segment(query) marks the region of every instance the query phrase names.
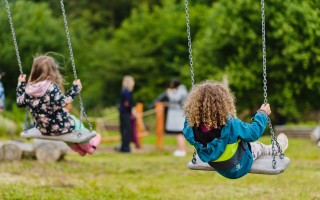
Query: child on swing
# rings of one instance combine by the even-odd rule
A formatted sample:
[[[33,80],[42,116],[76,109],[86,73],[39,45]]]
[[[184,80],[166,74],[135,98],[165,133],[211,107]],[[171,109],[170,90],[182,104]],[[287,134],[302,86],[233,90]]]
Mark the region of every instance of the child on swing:
[[[239,178],[245,175],[250,171],[253,161],[262,155],[272,155],[272,146],[255,141],[259,139],[263,133],[268,123],[268,117],[271,113],[269,104],[263,104],[253,118],[251,124],[243,122],[236,117],[236,110],[234,101],[234,97],[228,87],[220,83],[206,81],[194,87],[184,103],[184,109],[186,116],[183,133],[187,141],[194,146],[200,159],[204,162],[206,162],[220,174],[225,177],[233,179]],[[288,139],[286,135],[282,133],[278,135],[277,140],[283,153],[288,148]],[[275,147],[276,152],[280,154],[280,149]]]
[[[26,75],[24,74],[19,76],[16,96],[17,94],[17,103],[18,107],[27,107],[34,119],[37,129],[44,135],[58,135],[67,134],[75,130],[84,130],[88,131],[80,121],[72,115],[71,116],[65,107],[73,101],[76,95],[78,95],[82,88],[82,85],[79,79],[74,81],[70,90],[64,95],[61,93],[64,91],[63,84],[63,78],[59,71],[58,66],[53,57],[42,55],[35,58],[34,59],[28,83],[26,85]],[[83,156],[87,154],[92,154],[100,143],[101,139],[100,134],[96,134],[96,136],[85,142],[81,143],[67,143],[71,149]]]

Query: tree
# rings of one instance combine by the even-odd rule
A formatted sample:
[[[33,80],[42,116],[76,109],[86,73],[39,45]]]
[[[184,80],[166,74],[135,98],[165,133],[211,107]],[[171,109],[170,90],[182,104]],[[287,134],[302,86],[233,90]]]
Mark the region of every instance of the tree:
[[[188,64],[187,43],[187,39],[185,19],[184,4],[172,2],[167,0],[162,2],[162,6],[154,6],[151,12],[147,5],[142,5],[137,9],[133,10],[131,16],[123,22],[122,26],[116,31],[112,40],[111,40],[106,54],[108,58],[108,65],[110,66],[109,73],[114,74],[115,78],[111,80],[117,82],[119,87],[105,89],[112,92],[108,93],[109,98],[118,98],[116,97],[111,97],[110,93],[119,94],[115,91],[120,89],[122,76],[126,74],[132,74],[136,80],[136,87],[135,98],[140,101],[149,103],[168,86],[168,82],[174,77],[181,77],[185,83],[190,83],[190,78],[184,76],[190,71],[184,72],[183,66]],[[199,5],[194,8],[196,12],[203,13],[205,8],[203,5]],[[192,16],[192,21],[201,19],[203,15]]]
[[[302,2],[296,1],[289,1],[271,0],[266,3],[266,34],[267,46],[268,98],[275,114],[279,119],[284,117],[288,120],[294,120],[313,109],[319,109],[319,105],[314,102],[320,97],[319,88],[314,87],[319,84],[320,69],[318,67],[320,60],[318,56],[320,47],[318,24],[320,20],[319,9],[314,9],[317,1],[311,0]],[[228,74],[231,86],[238,100],[238,106],[240,110],[247,108],[256,109],[259,104],[263,102],[262,79],[262,68],[261,19],[260,2],[253,3],[248,0],[221,0],[214,3],[208,18],[202,23],[203,29],[197,35],[194,51],[198,62],[202,70],[199,75],[205,78],[218,79],[223,74]]]
[[[62,74],[66,77],[69,83],[72,83],[73,79],[72,69],[70,64],[68,46],[62,18],[55,18],[47,3],[35,3],[28,1],[19,1],[10,5],[17,40],[24,74],[29,75],[31,68],[33,57],[39,54],[43,54],[49,52],[54,52],[49,55],[54,56],[60,64]],[[5,12],[0,12],[0,21],[1,27],[0,40],[2,45],[0,51],[0,71],[5,71],[6,75],[4,83],[8,93],[8,102],[11,104],[15,102],[15,90],[19,73],[19,70],[13,43],[7,15]],[[95,34],[91,35],[91,31],[87,23],[81,19],[74,20],[69,23],[70,31],[76,62],[79,66],[78,68],[79,78],[81,78],[81,73],[85,74],[86,66],[89,65],[87,60],[85,60],[85,53],[89,48],[85,48],[92,44],[92,37],[97,37],[98,39],[99,34]]]
[[[37,5],[31,2],[19,1],[11,5],[11,12],[20,53],[24,73],[29,74],[31,67],[33,57],[38,53],[51,51],[58,52],[65,52],[61,49],[66,49],[65,44],[56,41],[64,41],[64,33],[62,29],[62,24],[57,19],[53,18],[50,9],[48,9],[47,5],[43,3]],[[0,53],[0,71],[5,71],[6,75],[4,83],[9,87],[7,96],[9,99],[11,103],[15,95],[15,87],[17,83],[17,79],[19,74],[19,70],[10,29],[6,12],[0,12],[0,19],[1,28],[0,37],[1,44]]]

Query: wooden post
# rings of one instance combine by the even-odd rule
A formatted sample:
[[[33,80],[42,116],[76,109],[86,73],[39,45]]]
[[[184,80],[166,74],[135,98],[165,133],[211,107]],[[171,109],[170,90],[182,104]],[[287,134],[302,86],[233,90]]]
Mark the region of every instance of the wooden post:
[[[137,118],[136,123],[137,127],[136,125],[137,137],[137,148],[141,148],[142,146],[142,141],[143,131],[144,131],[141,123],[143,123],[143,104],[141,103],[137,103],[136,106]]]
[[[22,156],[22,152],[19,147],[14,144],[6,143],[2,144],[0,144],[0,160],[3,161],[18,161],[20,160]]]
[[[164,106],[162,102],[157,102],[155,106],[156,112],[156,145],[158,150],[164,149],[163,148],[163,141],[164,123]]]
[[[62,159],[64,156],[69,150],[69,148],[67,144],[61,141],[46,140],[38,139],[34,139],[34,144],[33,144],[35,152],[36,157],[39,162],[54,162]]]

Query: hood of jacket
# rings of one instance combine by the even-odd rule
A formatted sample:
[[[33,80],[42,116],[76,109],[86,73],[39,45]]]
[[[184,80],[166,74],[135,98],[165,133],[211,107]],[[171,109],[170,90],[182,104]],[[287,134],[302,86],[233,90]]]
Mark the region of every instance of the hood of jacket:
[[[40,97],[44,95],[46,93],[50,86],[52,82],[47,80],[43,80],[45,81],[41,81],[36,83],[32,83],[28,84],[26,88],[26,92],[29,96]]]

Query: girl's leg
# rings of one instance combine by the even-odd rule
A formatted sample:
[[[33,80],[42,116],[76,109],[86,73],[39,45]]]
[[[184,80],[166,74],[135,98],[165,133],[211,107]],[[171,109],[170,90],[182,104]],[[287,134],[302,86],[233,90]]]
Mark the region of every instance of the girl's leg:
[[[100,134],[96,134],[96,136],[87,141],[76,144],[72,146],[69,147],[74,148],[73,150],[80,148],[80,150],[84,151],[86,153],[92,154],[100,143],[101,141],[101,136]],[[89,132],[89,131],[80,120],[78,120],[75,116],[71,115],[75,123],[75,130],[81,130]],[[77,152],[81,155],[78,151]]]
[[[131,114],[125,113],[120,113],[120,117],[121,135],[121,143],[120,152],[123,152],[130,153],[131,149],[130,148],[131,130]]]
[[[101,136],[100,134],[96,134],[95,136],[88,141],[87,142],[78,144],[80,148],[84,151],[89,154],[92,154],[96,149],[99,144],[100,144],[101,140]]]
[[[252,152],[254,159],[254,160],[260,156],[263,155],[272,155],[272,145],[266,145],[260,142],[253,142],[255,143],[250,143],[251,145]],[[280,133],[277,138],[277,140],[282,151],[283,153],[288,147],[288,139],[286,135],[282,133]],[[280,153],[280,149],[279,149],[276,144],[274,148],[275,148],[276,154],[278,154]]]
[[[85,156],[86,152],[87,151],[82,150],[79,145],[80,144],[67,142],[65,143],[74,151],[78,153],[82,156]]]
[[[178,145],[178,150],[185,151],[185,139],[183,135],[184,134],[179,134],[176,136]]]
[[[256,160],[259,156],[263,155],[266,144],[265,146],[263,143],[259,142],[252,142],[251,144],[250,142],[252,154],[253,156],[253,160]]]
[[[182,157],[186,155],[185,144],[185,139],[183,135],[183,134],[180,133],[176,135],[177,142],[178,146],[176,151],[173,152],[174,156]]]
[[[283,153],[288,147],[288,139],[286,135],[282,133],[280,133],[277,137],[277,142],[278,142],[280,147]],[[265,145],[265,151],[264,151],[263,155],[272,155],[272,144],[268,145]],[[278,154],[280,153],[280,149],[276,146],[278,145],[274,145],[274,147],[277,155]]]

